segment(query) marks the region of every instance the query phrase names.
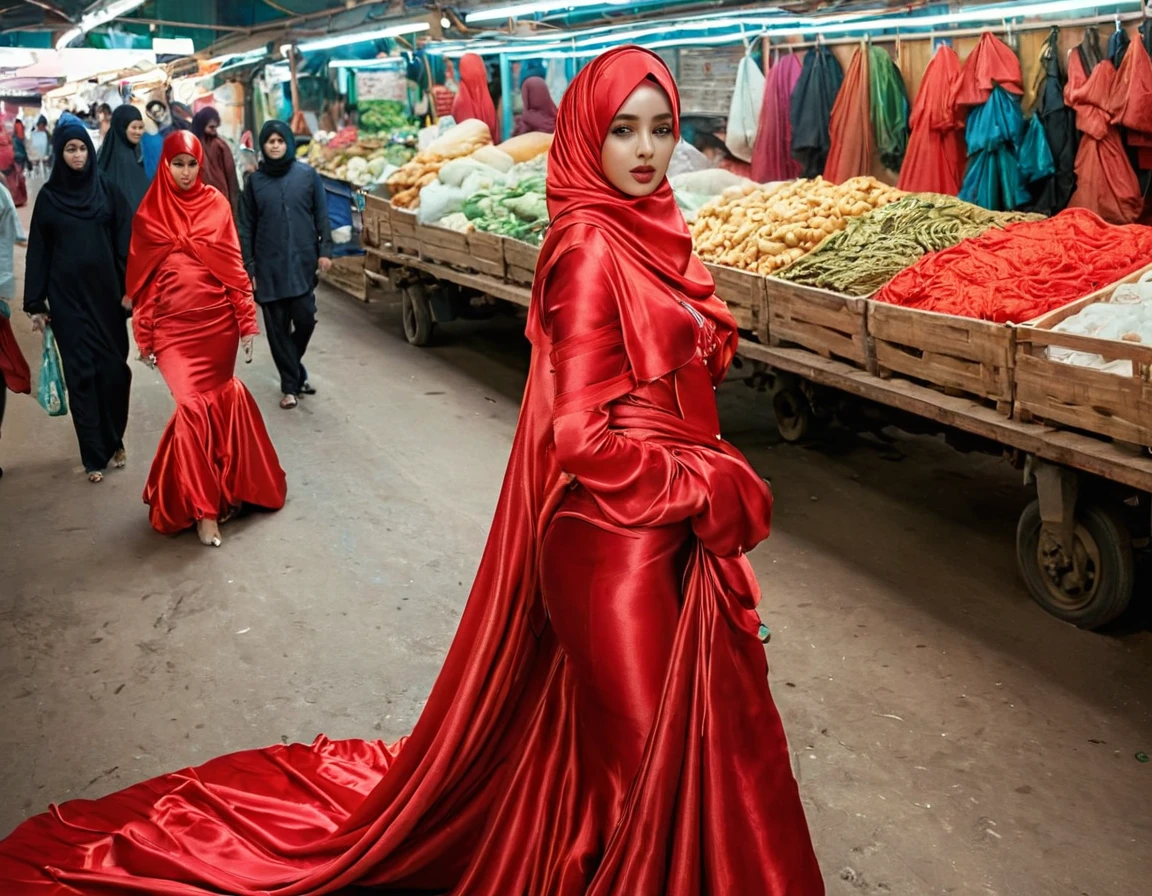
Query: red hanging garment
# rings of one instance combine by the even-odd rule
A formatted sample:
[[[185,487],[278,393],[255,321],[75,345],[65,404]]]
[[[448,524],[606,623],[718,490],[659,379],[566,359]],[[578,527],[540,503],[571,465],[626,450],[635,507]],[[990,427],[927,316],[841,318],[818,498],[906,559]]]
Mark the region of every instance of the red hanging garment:
[[[1108,105],[1112,123],[1126,129],[1126,139],[1129,146],[1137,150],[1138,169],[1152,171],[1152,61],[1142,39],[1130,43],[1117,74]]]
[[[873,145],[871,115],[871,94],[868,53],[864,46],[855,52],[833,108],[830,126],[831,148],[824,172],[825,179],[838,184],[858,176],[870,175],[873,164]]]
[[[1009,92],[1023,96],[1024,90],[1020,62],[1011,48],[989,32],[984,32],[975,48],[965,61],[960,78],[956,83],[953,105],[960,109],[982,105],[988,101],[994,87],[998,85]]]
[[[1076,161],[1077,188],[1068,206],[1090,209],[1112,224],[1127,224],[1138,220],[1143,207],[1143,199],[1138,180],[1126,153],[1119,131],[1114,125],[1108,108],[1117,72],[1110,61],[1105,60],[1096,65],[1090,77],[1086,75],[1080,52],[1074,49],[1069,56],[1068,80],[1065,90],[1066,103],[1075,110],[1077,127],[1082,135]]]
[[[757,634],[758,583],[743,552],[768,534],[770,489],[719,434],[713,386],[722,380],[736,350],[736,326],[698,258],[668,182],[641,199],[612,188],[600,167],[602,144],[615,113],[637,86],[651,79],[667,93],[678,121],[679,103],[672,75],[654,53],[626,47],[595,58],[573,81],[561,104],[548,172],[549,228],[537,271],[527,328],[534,351],[517,431],[486,549],[448,657],[411,735],[393,747],[356,740],[272,747],[225,756],[94,801],[75,800],[27,821],[0,845],[0,892],[44,896],[127,893],[155,896],[307,896],[358,886],[380,893],[416,891],[464,896],[820,896],[824,894]]]
[[[898,185],[901,190],[912,192],[930,192],[957,196],[962,185],[965,168],[966,152],[963,121],[957,120],[953,99],[962,74],[962,66],[958,55],[948,45],[941,45],[927,67],[916,98],[911,119],[911,137]]]
[[[768,73],[760,121],[752,161],[752,179],[760,183],[776,182],[798,178],[801,173],[801,166],[792,156],[791,100],[802,71],[802,62],[793,52],[782,55]]]

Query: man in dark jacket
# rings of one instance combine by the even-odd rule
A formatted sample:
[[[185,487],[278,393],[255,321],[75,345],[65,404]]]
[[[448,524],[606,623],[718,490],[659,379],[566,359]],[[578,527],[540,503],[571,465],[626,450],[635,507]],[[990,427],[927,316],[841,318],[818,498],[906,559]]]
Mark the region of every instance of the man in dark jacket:
[[[274,120],[264,124],[260,136],[262,163],[249,179],[240,201],[239,232],[245,267],[253,281],[256,300],[263,309],[267,340],[281,378],[282,409],[295,408],[298,396],[315,394],[302,361],[316,324],[315,290],[318,269],[326,271],[331,267],[333,247],[325,191],[319,175],[312,168],[295,160],[295,139],[287,123]]]

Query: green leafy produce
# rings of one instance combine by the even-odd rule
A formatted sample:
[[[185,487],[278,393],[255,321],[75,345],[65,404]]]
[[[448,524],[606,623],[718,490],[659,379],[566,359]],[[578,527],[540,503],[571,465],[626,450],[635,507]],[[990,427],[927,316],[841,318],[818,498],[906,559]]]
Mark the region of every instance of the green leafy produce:
[[[846,227],[823,240],[815,250],[771,276],[852,296],[863,296],[874,292],[926,254],[952,247],[969,238],[975,237],[994,227],[1002,228],[1011,223],[1038,219],[1043,216],[1018,213],[993,212],[950,196],[934,194],[914,194],[849,220]]]
[[[358,103],[359,109],[359,127],[362,132],[379,134],[390,133],[403,128],[411,128],[413,122],[404,103],[394,100],[362,100]]]
[[[465,200],[463,211],[476,230],[493,233],[513,238],[536,245],[540,242],[548,223],[548,217],[544,178],[540,176],[525,178],[516,186],[477,193]]]

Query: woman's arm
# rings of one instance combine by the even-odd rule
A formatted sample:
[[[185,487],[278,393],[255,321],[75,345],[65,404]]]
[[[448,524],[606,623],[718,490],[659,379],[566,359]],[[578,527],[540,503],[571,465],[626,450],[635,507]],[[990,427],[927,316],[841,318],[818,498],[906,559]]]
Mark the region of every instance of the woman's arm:
[[[258,220],[258,207],[253,179],[249,178],[248,183],[241,195],[239,213],[237,217],[238,234],[243,262],[245,268],[251,281],[255,284],[256,278],[256,270],[254,249],[256,229]]]
[[[751,469],[746,460],[723,445],[675,447],[636,438],[609,427],[609,406],[636,386],[626,357],[613,288],[594,247],[569,252],[553,267],[545,290],[544,324],[553,342],[552,358],[556,395],[553,412],[554,442],[560,467],[590,491],[603,511],[622,526],[655,526],[690,520],[696,533],[709,549],[722,556],[731,556],[749,549],[768,535],[771,495],[766,483]]]
[[[25,269],[24,311],[30,314],[48,314],[47,306],[49,274],[53,258],[53,251],[51,231],[45,220],[47,212],[45,207],[46,199],[42,193],[37,199],[31,219]]]

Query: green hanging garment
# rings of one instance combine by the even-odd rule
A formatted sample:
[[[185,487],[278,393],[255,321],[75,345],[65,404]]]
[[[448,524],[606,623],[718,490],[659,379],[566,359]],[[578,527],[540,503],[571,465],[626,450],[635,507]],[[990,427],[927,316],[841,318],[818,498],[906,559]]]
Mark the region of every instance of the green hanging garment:
[[[885,49],[870,47],[870,82],[871,116],[876,148],[885,167],[897,173],[900,169],[906,152],[910,131],[909,124],[910,106],[906,87],[901,72]]]

